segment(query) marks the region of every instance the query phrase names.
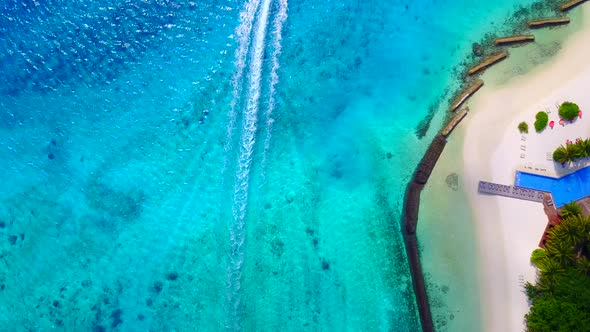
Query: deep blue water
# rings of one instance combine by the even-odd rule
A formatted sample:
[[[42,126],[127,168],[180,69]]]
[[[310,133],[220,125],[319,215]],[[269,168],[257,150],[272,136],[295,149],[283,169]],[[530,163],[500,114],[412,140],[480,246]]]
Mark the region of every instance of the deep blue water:
[[[554,178],[523,172],[516,172],[515,179],[515,185],[527,188],[535,189],[552,193],[555,205],[560,207],[567,203],[578,200],[582,198],[590,195],[590,168],[587,167],[559,178]]]
[[[0,330],[126,331],[311,330],[360,330],[419,331],[419,323],[399,223],[404,187],[440,121],[423,137],[416,129],[432,112],[443,110],[450,91],[456,86],[453,70],[471,50],[471,44],[500,23],[523,0],[461,1],[250,0],[186,1],[157,0],[7,1],[0,5],[0,210]]]

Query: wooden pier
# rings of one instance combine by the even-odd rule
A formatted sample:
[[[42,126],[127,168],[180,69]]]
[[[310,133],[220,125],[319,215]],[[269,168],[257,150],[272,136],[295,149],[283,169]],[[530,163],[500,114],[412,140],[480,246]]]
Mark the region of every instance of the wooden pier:
[[[535,202],[543,203],[544,199],[544,195],[546,192],[537,190],[520,187],[499,184],[483,181],[479,181],[478,190],[479,193],[490,194],[519,199],[532,201]]]
[[[530,21],[527,24],[529,28],[541,28],[549,26],[553,26],[560,25],[569,24],[571,20],[567,17],[562,17],[564,18],[551,18],[538,20]]]
[[[454,129],[463,119],[467,114],[470,108],[466,107],[456,113],[454,117],[450,120],[446,127],[445,126],[441,132],[441,135],[445,137],[445,138],[449,136],[450,134]]]
[[[504,59],[508,56],[508,52],[506,51],[502,51],[497,53],[496,53],[484,59],[483,61],[476,65],[472,67],[468,70],[468,75],[473,75],[488,68],[489,67]]]
[[[588,0],[572,0],[560,6],[560,10],[563,12],[567,11],[587,1]]]
[[[533,35],[515,35],[517,36],[504,37],[495,39],[494,44],[497,46],[506,45],[510,45],[520,43],[531,42],[535,40],[535,36]]]
[[[451,111],[456,111],[459,107],[464,102],[477,91],[485,84],[482,80],[476,80],[475,82],[466,89],[452,102],[451,107]]]

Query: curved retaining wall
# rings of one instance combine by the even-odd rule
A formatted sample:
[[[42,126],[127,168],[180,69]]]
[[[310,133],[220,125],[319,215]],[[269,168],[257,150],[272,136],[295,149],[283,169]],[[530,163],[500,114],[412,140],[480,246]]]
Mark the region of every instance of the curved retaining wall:
[[[407,189],[406,193],[403,213],[404,227],[404,237],[415,292],[423,331],[426,332],[434,332],[434,326],[430,310],[425,283],[421,267],[416,230],[417,226],[421,191],[424,187],[446,145],[446,139],[442,134],[438,134],[433,140],[424,156],[419,164]]]

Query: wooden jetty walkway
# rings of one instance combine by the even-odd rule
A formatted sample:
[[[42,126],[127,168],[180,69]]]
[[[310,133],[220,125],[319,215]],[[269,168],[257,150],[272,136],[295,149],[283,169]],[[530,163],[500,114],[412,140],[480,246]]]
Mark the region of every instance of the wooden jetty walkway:
[[[531,189],[506,185],[498,184],[490,182],[483,181],[479,181],[478,190],[479,193],[491,194],[496,195],[513,198],[532,201],[536,202],[543,203],[544,199],[544,194],[547,192]]]
[[[445,128],[441,131],[441,135],[445,137],[445,138],[448,137],[453,130],[463,119],[467,114],[470,108],[466,107],[456,113],[454,117],[452,117]]]
[[[461,93],[452,103],[450,107],[453,112],[457,110],[465,101],[481,88],[484,84],[483,80],[478,79]]]
[[[535,40],[535,36],[533,35],[515,35],[517,36],[504,37],[495,39],[494,43],[496,46],[505,45],[509,45],[518,43],[531,42]]]
[[[502,51],[497,53],[496,53],[488,57],[478,64],[472,67],[468,70],[468,75],[473,75],[479,72],[484,70],[502,60],[509,56],[507,51]]]
[[[570,18],[566,17],[561,17],[563,18],[552,18],[530,21],[527,23],[529,28],[540,28],[548,26],[552,26],[568,24],[570,23]]]
[[[575,7],[587,1],[588,0],[572,0],[562,5],[560,8],[561,11],[564,12],[574,8]]]

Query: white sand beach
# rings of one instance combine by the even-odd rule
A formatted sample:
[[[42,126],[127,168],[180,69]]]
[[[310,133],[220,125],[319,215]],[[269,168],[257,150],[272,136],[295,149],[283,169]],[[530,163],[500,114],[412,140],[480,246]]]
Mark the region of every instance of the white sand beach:
[[[470,113],[460,126],[456,134],[463,135],[463,158],[465,190],[468,194],[476,225],[479,248],[481,299],[483,327],[487,331],[522,331],[524,327],[524,316],[528,311],[528,303],[523,287],[525,281],[534,282],[536,272],[529,260],[531,253],[537,246],[547,222],[541,203],[477,194],[478,180],[514,185],[514,172],[520,169],[553,176],[573,170],[563,168],[547,158],[547,154],[566,141],[590,137],[590,21],[590,5],[582,5],[584,21],[583,26],[564,42],[560,51],[554,57],[525,75],[517,76],[502,84],[494,84],[494,66],[483,76],[486,86],[469,101]],[[587,115],[563,126],[559,125],[557,105],[564,101],[575,101]],[[550,120],[555,121],[555,127],[539,133],[535,132],[533,125],[535,114],[540,111],[548,111]],[[522,121],[529,123],[529,134],[521,136],[516,127]]]

